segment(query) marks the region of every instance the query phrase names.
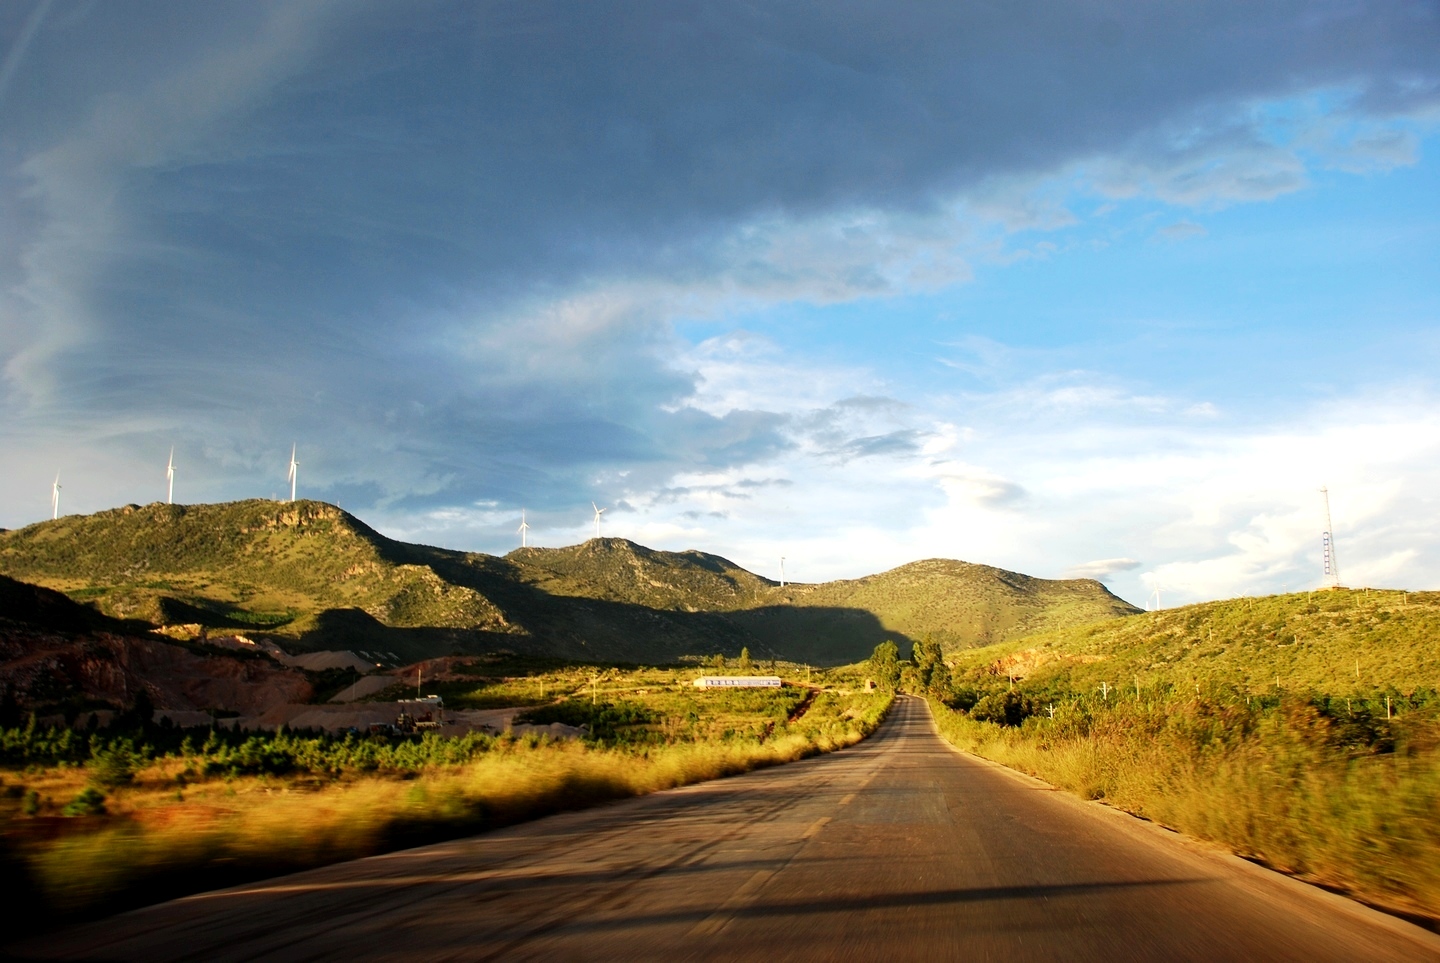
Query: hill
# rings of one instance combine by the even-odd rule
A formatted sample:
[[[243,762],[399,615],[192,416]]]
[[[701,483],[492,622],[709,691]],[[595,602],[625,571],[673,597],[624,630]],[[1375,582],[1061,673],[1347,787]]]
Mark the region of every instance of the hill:
[[[727,611],[749,607],[766,600],[776,583],[750,572],[723,558],[693,550],[676,553],[654,550],[620,538],[596,538],[579,545],[560,548],[521,548],[505,556],[531,584],[550,594],[611,600],[677,611]]]
[[[309,700],[314,691],[304,672],[281,667],[262,657],[243,657],[198,646],[181,644],[148,634],[143,625],[112,619],[57,592],[0,576],[0,725],[19,725],[22,711],[57,714],[73,719],[86,712],[132,705],[139,693],[145,692],[153,705],[169,710],[258,710],[277,702]]]
[[[497,607],[475,588],[439,577],[417,548],[387,539],[341,509],[319,502],[278,503],[259,499],[214,505],[134,505],[86,516],[71,516],[0,534],[0,572],[59,590],[113,617],[144,620],[154,625],[185,625],[279,636],[301,649],[330,648],[335,640],[385,647],[406,655],[420,655],[458,640],[515,633]]]
[[[885,635],[913,640],[929,636],[949,653],[1054,628],[1091,623],[1140,611],[1112,594],[1095,580],[1044,580],[984,565],[944,559],[917,561],[865,578],[810,585],[792,584],[771,593],[768,604],[737,613],[732,617],[772,645],[785,638],[816,651],[834,645],[862,654],[867,630],[852,614],[863,611],[877,619]]]
[[[1013,678],[1033,693],[1093,693],[1101,687],[1151,690],[1237,691],[1244,694],[1307,692],[1346,695],[1386,690],[1407,693],[1440,687],[1440,592],[1341,590],[1210,602],[1055,631],[960,653],[955,660],[956,676]]]
[[[339,648],[384,649],[407,659],[500,649],[597,661],[668,662],[684,654],[739,653],[833,664],[862,659],[886,637],[905,644],[928,633],[952,650],[1136,611],[1092,580],[1048,581],[964,562],[929,560],[858,580],[782,587],[720,557],[696,551],[663,553],[619,538],[593,539],[575,547],[520,549],[503,558],[394,541],[335,506],[309,500],[292,503],[251,500],[217,505],[134,505],[86,516],[68,516],[0,534],[0,572],[58,590],[112,618],[266,635],[293,651]]]

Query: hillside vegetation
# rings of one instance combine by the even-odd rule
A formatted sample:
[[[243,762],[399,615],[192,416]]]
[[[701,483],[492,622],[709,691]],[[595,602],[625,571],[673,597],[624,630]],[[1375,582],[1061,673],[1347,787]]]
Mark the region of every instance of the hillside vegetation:
[[[941,731],[959,746],[1196,836],[1224,843],[1243,855],[1402,912],[1440,920],[1440,593],[1342,590],[1202,604],[1069,629],[957,654],[949,673],[910,673],[931,692]]]
[[[660,552],[618,538],[593,539],[575,547],[518,549],[504,558],[404,543],[387,538],[337,507],[311,500],[291,503],[251,500],[226,504],[133,506],[0,532],[0,573],[61,591],[112,617],[208,631],[265,635],[293,650],[360,648],[395,652],[403,660],[501,649],[579,659],[666,663],[683,655],[736,654],[747,646],[758,656],[837,664],[862,658],[887,637],[901,643],[930,634],[950,650],[1137,611],[1091,580],[1050,581],[957,561],[929,560],[859,580],[782,587],[717,556],[696,551]]]
[[[1039,695],[1098,691],[1102,687],[1133,691],[1138,680],[1141,692],[1172,691],[1250,695],[1317,692],[1358,698],[1386,692],[1398,694],[1440,687],[1440,594],[1361,589],[1330,591],[1212,602],[1068,628],[956,654],[955,671],[1023,681],[1025,690]]]

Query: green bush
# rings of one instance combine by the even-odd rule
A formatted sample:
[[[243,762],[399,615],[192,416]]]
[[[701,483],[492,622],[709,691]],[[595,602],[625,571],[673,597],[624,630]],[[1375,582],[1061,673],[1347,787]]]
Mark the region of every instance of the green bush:
[[[979,721],[996,723],[1003,726],[1016,727],[1021,726],[1026,718],[1034,714],[1035,710],[1032,700],[1017,690],[1008,690],[1003,692],[987,695],[977,701],[969,712],[972,718]]]
[[[588,728],[592,740],[614,741],[621,737],[626,729],[650,724],[658,721],[657,715],[642,704],[623,701],[612,703],[592,703],[584,699],[572,698],[556,704],[539,707],[516,716],[515,722],[537,725],[546,725],[557,722],[568,726]]]
[[[95,750],[89,767],[91,780],[102,787],[113,788],[133,783],[135,771],[145,763],[144,755],[136,751],[128,741],[119,741],[105,748]]]
[[[69,817],[96,815],[104,815],[106,811],[104,794],[93,788],[86,788],[70,803],[62,811],[63,815]]]

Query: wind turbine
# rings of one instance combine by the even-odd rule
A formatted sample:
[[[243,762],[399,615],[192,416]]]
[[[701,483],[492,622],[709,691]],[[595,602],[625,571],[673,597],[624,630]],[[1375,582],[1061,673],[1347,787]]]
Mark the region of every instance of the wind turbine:
[[[595,537],[599,540],[601,533],[601,515],[608,509],[600,509],[592,500],[592,508],[594,509]]]
[[[58,519],[58,509],[61,486],[59,482],[59,475],[58,471],[52,487],[52,520]]]
[[[522,537],[522,548],[527,547],[527,535],[529,527],[526,518],[525,509],[522,507],[522,520],[521,524],[517,530]]]
[[[290,483],[291,487],[290,500],[293,503],[296,499],[296,487],[298,472],[298,463],[296,460],[296,446],[292,443],[292,455],[289,464],[287,479]]]
[[[1158,611],[1162,608],[1161,595],[1161,586],[1157,583],[1153,592],[1147,598],[1147,608],[1148,610],[1149,601],[1152,597],[1155,602],[1155,606],[1154,611]]]
[[[172,445],[166,474],[167,480],[167,504],[173,504],[173,485],[175,469],[173,462],[173,458],[174,450]]]
[[[780,570],[780,587],[784,587],[786,583],[785,580],[784,566],[785,556],[779,556]]]

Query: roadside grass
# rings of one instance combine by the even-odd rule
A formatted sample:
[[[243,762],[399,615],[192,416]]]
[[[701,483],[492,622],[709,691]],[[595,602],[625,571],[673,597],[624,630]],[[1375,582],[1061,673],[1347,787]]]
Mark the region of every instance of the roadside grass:
[[[1435,925],[1440,912],[1440,594],[1357,590],[1226,601],[1157,612],[959,654],[952,669],[952,687],[931,700],[941,734],[959,747],[1196,837],[1220,843],[1243,856]]]
[[[730,692],[710,707],[658,692],[636,724],[615,726],[605,740],[554,740],[534,735],[335,738],[308,734],[239,734],[207,740],[204,732],[173,750],[158,745],[185,735],[149,730],[152,738],[77,734],[30,732],[31,759],[21,758],[19,730],[3,733],[9,759],[0,792],[0,870],[15,882],[17,927],[39,929],[202,890],[491,829],[548,814],[778,764],[854,744],[878,726],[890,704],[888,695],[820,693],[801,717],[790,721],[796,695],[787,689],[746,706]],[[632,696],[631,705],[644,706],[645,696]]]

